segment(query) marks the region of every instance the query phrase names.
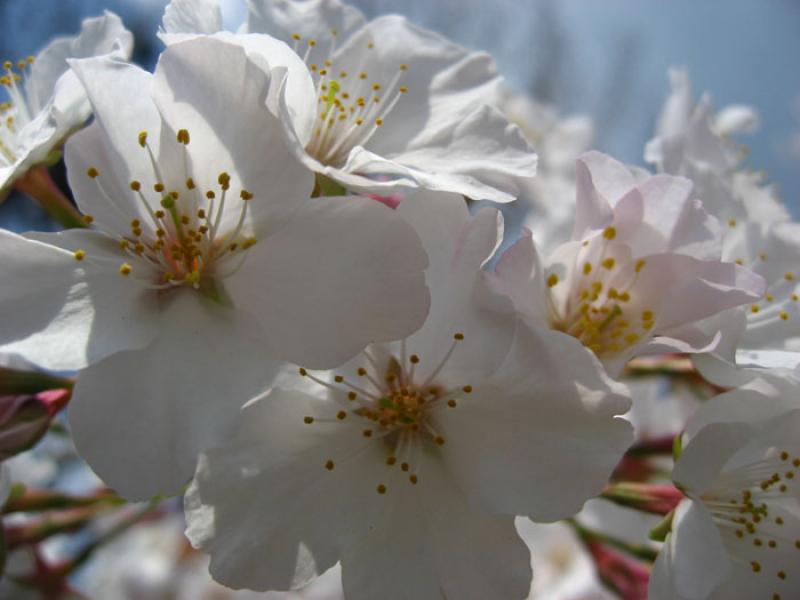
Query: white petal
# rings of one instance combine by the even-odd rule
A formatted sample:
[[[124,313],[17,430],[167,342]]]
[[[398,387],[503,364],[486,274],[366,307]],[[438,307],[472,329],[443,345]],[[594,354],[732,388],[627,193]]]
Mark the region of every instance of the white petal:
[[[103,16],[84,20],[80,34],[75,37],[65,37],[54,40],[37,56],[26,82],[26,92],[34,113],[40,111],[53,96],[59,79],[70,69],[66,59],[79,59],[108,54],[118,48],[121,58],[126,59],[130,57],[133,45],[133,36],[125,27],[118,16],[106,10]],[[62,114],[73,112],[76,107],[70,106],[76,98],[65,86],[60,92],[65,95],[61,98],[56,94],[55,109]],[[83,113],[83,121],[88,117],[88,113]],[[80,120],[71,124],[75,126],[80,124]]]
[[[455,408],[442,408],[436,423],[446,441],[442,448],[447,463],[456,475],[460,486],[467,491],[472,500],[496,513],[525,514],[538,521],[551,521],[570,516],[578,511],[583,503],[602,489],[614,467],[633,440],[631,424],[614,416],[624,414],[631,407],[625,388],[611,381],[603,372],[596,359],[575,339],[560,333],[520,325],[514,346],[500,370],[486,381],[464,382],[474,384],[473,393],[459,400]]]
[[[2,335],[2,352],[17,353],[43,368],[55,370],[72,370],[82,368],[120,350],[144,347],[154,335],[154,297],[133,279],[123,277],[116,271],[121,261],[106,237],[96,232],[71,230],[55,234],[36,234],[37,242],[0,229],[0,242],[4,255],[14,258],[2,262],[0,268],[5,285],[0,296],[4,314],[14,316],[5,320]],[[78,247],[85,250],[86,258],[79,263],[72,254]],[[117,266],[112,269],[103,267],[110,260]]]
[[[280,123],[267,107],[266,100],[270,87],[280,83],[270,80],[269,74],[252,62],[241,46],[210,37],[200,37],[171,45],[161,56],[154,79],[153,97],[172,132],[186,128],[191,136],[187,150],[194,168],[191,174],[199,188],[204,190],[218,188],[217,178],[222,171],[232,175],[232,188],[238,196],[238,186],[255,194],[249,208],[256,235],[266,227],[276,226],[266,221],[286,219],[301,199],[309,197],[313,187],[313,177],[292,155],[283,142]],[[234,197],[221,228],[233,227],[239,217],[241,200]]]
[[[267,334],[265,353],[313,368],[329,368],[345,362],[371,341],[387,341],[404,337],[419,328],[428,313],[429,299],[422,272],[428,262],[414,230],[392,210],[370,199],[352,197],[297,200],[298,206],[293,219],[283,228],[260,238],[249,254],[243,268],[226,281],[226,286],[236,306],[256,316]]]
[[[472,509],[439,460],[431,459],[424,464],[418,485],[388,491],[385,515],[363,542],[349,550],[342,558],[343,586],[347,598],[357,599],[454,598],[472,599],[495,598],[524,598],[530,589],[531,572],[528,550],[515,531],[513,518],[489,516]]]
[[[391,485],[385,497],[376,492],[382,473],[389,471],[380,442],[365,441],[358,422],[354,420],[332,423],[303,423],[306,416],[331,416],[333,409],[325,402],[300,392],[275,389],[269,394],[251,402],[243,409],[239,431],[231,441],[217,449],[207,451],[200,462],[194,482],[186,496],[187,534],[193,545],[211,554],[211,572],[215,579],[231,587],[262,590],[298,588],[331,566],[338,560],[343,547],[353,544],[374,526],[395,489]],[[329,471],[324,465],[331,459],[335,467]]]
[[[220,441],[231,432],[240,406],[266,386],[274,372],[272,364],[260,354],[260,330],[251,320],[238,313],[228,312],[216,305],[210,306],[192,290],[180,290],[163,313],[159,336],[143,350],[119,353],[83,371],[78,379],[70,407],[70,425],[76,447],[81,455],[107,484],[129,499],[142,500],[157,494],[177,492],[192,475],[198,453],[203,449]]]
[[[491,291],[482,276],[481,268],[493,254],[502,238],[502,217],[496,209],[484,208],[471,217],[462,197],[453,194],[418,192],[402,202],[396,211],[418,232],[431,263],[425,276],[431,291],[431,309],[424,326],[407,340],[408,350],[420,355],[423,359],[417,372],[421,378],[427,377],[445,357],[457,332],[466,336],[447,362],[441,378],[448,380],[466,373],[471,377],[480,377],[496,369],[507,353],[513,336],[514,324],[513,306],[508,299]]]
[[[219,0],[171,0],[165,9],[162,21],[163,31],[169,34],[187,33],[210,34],[220,31],[222,27],[222,15]]]

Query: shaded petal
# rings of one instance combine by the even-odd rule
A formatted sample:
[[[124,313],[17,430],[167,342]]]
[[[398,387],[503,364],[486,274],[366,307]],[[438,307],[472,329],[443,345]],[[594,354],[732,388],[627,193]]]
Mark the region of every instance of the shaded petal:
[[[599,493],[622,455],[633,441],[631,424],[618,417],[631,408],[625,387],[608,379],[595,357],[575,339],[560,333],[519,324],[514,345],[502,367],[487,380],[474,382],[473,393],[460,399],[456,408],[442,408],[437,418],[437,427],[446,441],[442,448],[446,462],[472,500],[495,513],[526,514],[536,521],[552,521],[570,516],[578,511],[586,500]]]
[[[34,112],[41,110],[55,94],[54,107],[56,115],[73,115],[73,126],[78,125],[89,116],[88,106],[80,110],[75,104],[85,100],[84,94],[76,95],[65,85],[60,88],[56,85],[62,77],[70,71],[67,59],[78,59],[107,54],[117,50],[120,58],[129,59],[133,46],[133,36],[124,26],[120,18],[112,12],[106,11],[103,16],[84,20],[79,35],[75,37],[64,37],[53,40],[37,57],[26,80],[26,91],[29,103]]]
[[[42,368],[56,370],[72,370],[82,368],[120,350],[144,347],[155,333],[155,314],[154,297],[134,279],[121,277],[117,270],[120,263],[119,252],[106,236],[95,232],[71,230],[55,234],[35,234],[37,242],[0,229],[0,246],[4,255],[15,257],[0,264],[0,279],[5,281],[0,298],[4,314],[14,316],[4,320],[1,351],[19,354]],[[87,255],[84,261],[77,262],[72,252],[79,248],[84,249]],[[115,266],[111,269],[106,266],[109,262]]]
[[[200,460],[195,479],[186,496],[187,534],[193,545],[211,554],[211,576],[228,586],[261,590],[298,588],[333,565],[344,547],[351,545],[375,525],[390,496],[382,497],[374,491],[382,473],[389,469],[383,461],[384,451],[380,443],[364,440],[357,421],[304,424],[305,416],[328,417],[336,407],[299,391],[276,390],[251,402],[243,409],[238,432],[232,440],[219,448],[207,451]],[[329,459],[335,464],[333,471],[324,467]]]
[[[402,486],[392,498],[386,497],[387,505],[383,518],[358,545],[351,548],[342,556],[343,586],[347,598],[357,599],[454,598],[474,599],[495,598],[524,598],[530,590],[531,573],[528,549],[516,533],[513,517],[496,517],[477,512],[470,507],[449,474],[439,460],[431,458],[424,464],[419,486]]]
[[[244,315],[210,305],[192,290],[179,290],[163,311],[159,336],[143,350],[119,353],[82,371],[75,387],[69,415],[73,439],[80,454],[106,483],[127,498],[139,501],[158,494],[177,492],[193,474],[198,452],[230,435],[240,406],[266,386],[276,369],[260,352],[261,333],[257,325]]]
[[[219,0],[171,0],[165,9],[162,21],[163,32],[170,34],[188,33],[193,34],[211,34],[222,30],[222,15]]]
[[[187,148],[193,166],[192,175],[200,189],[218,189],[217,178],[221,172],[229,172],[233,178],[232,188],[240,187],[256,194],[248,207],[255,231],[260,232],[270,219],[279,221],[288,217],[301,200],[309,196],[313,188],[313,176],[296,160],[283,142],[280,123],[267,107],[266,98],[271,87],[280,83],[270,79],[270,75],[251,61],[241,46],[210,37],[199,37],[171,45],[161,56],[154,79],[153,98],[171,130],[188,129],[191,140]],[[236,225],[241,208],[235,198],[222,222],[222,230]],[[236,106],[236,118],[230,113]]]
[[[429,299],[422,272],[428,262],[415,232],[398,214],[381,204],[366,198],[325,198],[300,201],[293,218],[285,227],[260,239],[250,251],[242,269],[226,280],[226,286],[236,306],[255,315],[268,335],[264,349],[269,355],[314,368],[329,368],[339,365],[359,352],[368,342],[398,339],[419,328],[428,312]]]

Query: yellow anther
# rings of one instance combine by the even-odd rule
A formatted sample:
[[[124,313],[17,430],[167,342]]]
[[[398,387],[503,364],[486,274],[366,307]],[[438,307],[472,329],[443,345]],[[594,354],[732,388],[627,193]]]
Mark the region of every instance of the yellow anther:
[[[784,275],[784,279],[788,281],[790,281],[794,279],[794,274],[791,272],[786,272]]]
[[[368,74],[367,73],[362,71],[362,72],[359,73],[359,79],[363,80],[367,78],[368,76]]]
[[[128,276],[132,271],[132,266],[127,263],[123,263],[119,268],[119,273],[124,276]]]
[[[768,254],[764,252],[762,252],[758,254],[759,259],[762,261],[767,261],[768,259]]]
[[[639,273],[646,265],[646,261],[643,259],[641,259],[637,261],[635,265],[635,269],[636,273]]]
[[[189,133],[187,129],[180,129],[177,133],[177,141],[184,145],[188,145],[190,141],[190,137]]]
[[[403,63],[402,62],[399,66],[399,68],[402,72],[403,71],[407,70],[407,64]]]
[[[226,172],[222,172],[218,177],[218,182],[223,190],[228,190],[230,186],[230,175]]]
[[[347,414],[345,411],[338,411],[336,416],[338,420],[343,420],[346,418]]]
[[[793,293],[790,295],[790,299],[795,302],[800,301],[800,296],[797,295],[799,294]]]
[[[377,118],[375,121],[375,125],[377,126],[381,126],[384,122],[382,118]]]
[[[82,249],[77,249],[73,254],[74,257],[76,261],[83,261],[86,255],[86,252]]]
[[[584,275],[588,275],[591,273],[592,269],[593,268],[591,263],[587,262],[585,262],[582,269]]]
[[[402,86],[399,88],[399,92],[404,94],[408,92],[408,87],[404,86]]]
[[[551,273],[548,277],[546,282],[548,287],[551,288],[558,284],[559,280],[559,276],[555,273]]]
[[[246,239],[243,241],[242,246],[243,249],[247,249],[251,247],[256,244],[257,240],[255,237],[250,237]]]
[[[737,223],[737,220],[734,218],[732,218],[728,220],[728,223],[729,227],[733,228],[736,227]]]
[[[452,399],[451,399],[447,401],[447,405],[452,408],[453,408],[457,406],[457,404],[456,400]]]
[[[415,485],[418,483],[418,479],[417,475],[413,474],[412,473],[409,477],[409,479],[410,483]]]
[[[138,141],[140,146],[144,148],[146,146],[148,135],[147,131],[143,131],[138,134]]]
[[[305,416],[304,419],[304,423],[307,424],[311,424],[314,422],[314,418],[310,416]]]
[[[413,364],[418,364],[420,361],[419,356],[415,354],[413,354],[409,357],[409,361]]]
[[[654,319],[654,315],[653,311],[649,310],[644,310],[642,313],[642,320],[645,321],[651,321]]]
[[[328,470],[333,470],[335,465],[334,466],[334,462],[332,460],[328,460],[325,464],[325,468]]]
[[[383,484],[379,484],[376,489],[377,493],[382,495],[386,493],[387,489],[385,485]]]
[[[768,293],[768,294],[765,295],[765,299],[766,301],[770,302],[774,301],[774,297],[773,295]]]
[[[752,313],[757,313],[760,311],[760,307],[758,305],[754,304],[750,307]]]
[[[3,67],[5,70],[9,70],[13,69],[13,64],[12,62],[7,60],[8,61],[4,61],[3,66]]]
[[[608,240],[612,240],[616,238],[617,232],[616,228],[612,226],[613,227],[607,227],[603,232],[603,237]]]
[[[434,438],[434,442],[438,445],[441,446],[445,444],[445,439],[441,436],[437,436]]]
[[[625,336],[625,341],[629,344],[633,344],[639,341],[640,337],[638,334],[634,333],[630,333]]]
[[[610,257],[604,260],[603,259],[602,265],[603,267],[609,270],[613,269],[615,265],[615,259]]]
[[[373,432],[372,431],[371,429],[366,429],[362,431],[362,436],[366,438],[370,438],[371,437]]]
[[[295,33],[293,34],[292,35],[292,39],[296,41],[300,41],[302,38],[299,34]]]
[[[468,394],[472,392],[473,390],[473,389],[471,385],[467,385],[462,388],[462,390],[463,392]]]
[[[454,334],[454,336],[453,336],[455,340],[460,341],[464,340],[464,334],[459,332],[459,333]]]
[[[94,217],[91,215],[87,214],[82,217],[82,219],[86,225],[91,225],[94,221]]]
[[[98,177],[99,175],[99,171],[94,167],[92,166],[87,169],[87,176],[93,179]]]
[[[130,189],[137,192],[141,190],[141,183],[136,180],[132,180],[130,184]]]
[[[618,295],[618,299],[622,302],[628,302],[630,299],[630,295],[628,292],[624,292]]]
[[[161,183],[155,183],[153,187],[154,191],[158,193],[162,193],[165,189],[165,186]]]

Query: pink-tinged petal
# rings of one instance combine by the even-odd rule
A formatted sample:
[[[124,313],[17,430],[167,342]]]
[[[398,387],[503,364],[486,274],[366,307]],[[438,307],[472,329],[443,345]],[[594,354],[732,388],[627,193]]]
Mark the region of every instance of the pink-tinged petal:
[[[387,494],[384,517],[361,543],[351,548],[342,556],[343,586],[347,598],[368,600],[377,597],[400,600],[407,598],[523,598],[529,593],[531,577],[529,552],[515,530],[513,517],[500,517],[483,514],[470,507],[449,474],[438,460],[432,459],[424,464],[417,486],[403,485],[390,499],[391,489]]]
[[[158,494],[176,492],[191,478],[199,451],[220,441],[231,433],[240,407],[269,383],[276,368],[260,352],[261,331],[247,316],[210,304],[190,290],[184,290],[171,298],[162,315],[159,335],[145,349],[119,353],[82,371],[75,387],[69,415],[73,439],[80,454],[108,485],[129,499],[142,500]]]
[[[549,315],[549,307],[546,286],[546,279],[540,257],[530,231],[524,227],[520,238],[504,252],[493,271],[485,274],[490,286],[493,290],[510,298],[519,313],[536,323],[546,323]]]
[[[5,320],[2,332],[2,351],[19,354],[42,368],[56,370],[72,370],[82,368],[120,350],[144,347],[155,333],[153,296],[134,279],[122,277],[118,271],[120,262],[118,249],[103,235],[95,232],[71,230],[55,234],[36,234],[37,241],[0,230],[0,244],[3,254],[15,258],[3,262],[0,268],[4,284],[0,299],[4,314],[14,316]],[[79,249],[85,250],[84,260],[76,260],[74,252]]]
[[[293,219],[283,228],[258,239],[241,269],[226,280],[226,286],[235,306],[256,316],[267,334],[264,350],[270,356],[281,358],[312,368],[329,368],[345,362],[372,341],[388,341],[409,335],[424,322],[430,304],[423,271],[427,264],[427,258],[416,233],[396,212],[366,197],[300,199]]]
[[[163,33],[170,34],[179,34],[183,33],[196,34],[212,34],[222,30],[222,15],[219,0],[172,0],[165,9],[162,21]]]
[[[459,400],[456,408],[442,408],[436,424],[445,440],[442,451],[459,484],[475,503],[498,514],[526,514],[536,521],[551,521],[567,517],[577,512],[585,501],[600,491],[622,455],[634,439],[631,425],[617,416],[630,409],[630,400],[624,387],[610,380],[590,352],[574,339],[563,334],[520,324],[515,342],[503,366],[487,380],[472,382],[473,392]]]
[[[581,155],[576,164],[576,210],[572,239],[582,239],[591,232],[601,229],[611,224],[613,217],[613,207],[617,200],[623,197],[636,184],[629,169],[611,157],[594,151]]]
[[[238,433],[221,447],[206,451],[199,463],[195,479],[186,496],[187,534],[192,544],[211,555],[210,573],[217,580],[232,588],[295,590],[335,564],[344,548],[354,544],[379,522],[396,488],[381,476],[392,470],[385,464],[382,444],[364,439],[358,422],[351,420],[335,423],[305,422],[307,417],[316,418],[329,416],[334,409],[324,401],[301,392],[277,389],[251,402],[243,409]],[[383,480],[389,491],[383,497],[375,489]]]
[[[255,235],[267,227],[274,227],[292,213],[300,200],[309,196],[313,188],[313,176],[292,155],[281,139],[281,124],[267,107],[267,96],[271,87],[281,83],[270,79],[270,74],[255,64],[241,46],[212,37],[200,37],[171,45],[162,55],[154,76],[153,97],[168,127],[174,132],[185,128],[191,137],[186,149],[191,159],[193,180],[201,190],[217,189],[219,173],[226,172],[233,176],[232,189],[237,196],[239,186],[255,195],[248,205]],[[235,227],[241,211],[238,198],[234,198],[221,224],[222,230]],[[235,119],[231,112],[233,106],[237,106]]]

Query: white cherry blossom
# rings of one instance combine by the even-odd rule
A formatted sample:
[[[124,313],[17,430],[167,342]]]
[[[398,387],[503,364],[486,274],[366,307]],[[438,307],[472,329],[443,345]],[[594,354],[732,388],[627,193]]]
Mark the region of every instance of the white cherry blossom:
[[[763,279],[737,264],[721,262],[719,226],[693,197],[691,182],[683,178],[663,175],[649,176],[631,170],[606,155],[590,151],[577,162],[577,204],[572,240],[556,249],[543,261],[529,232],[503,255],[492,278],[494,286],[511,297],[516,307],[527,318],[575,336],[598,355],[612,374],[618,373],[631,357],[647,353],[708,351],[719,342],[719,331],[702,331],[695,323],[734,306],[757,300],[763,291]]]
[[[69,134],[82,126],[92,113],[83,88],[67,64],[67,59],[88,57],[112,53],[123,59],[129,59],[133,44],[133,37],[115,14],[106,11],[105,16],[84,20],[80,34],[74,37],[57,38],[38,54],[16,61],[6,61],[3,65],[4,74],[0,78],[0,82],[8,91],[8,101],[0,105],[0,190],[5,190],[34,165],[48,162],[51,155]]]
[[[1,230],[0,247],[15,259],[0,266],[4,281],[14,281],[0,292],[2,310],[17,317],[2,330],[3,351],[18,353],[47,369],[83,369],[69,410],[76,447],[97,473],[122,494],[137,498],[177,489],[192,475],[197,451],[225,433],[242,403],[268,384],[276,359],[291,359],[324,369],[348,359],[373,340],[389,340],[416,330],[429,308],[423,270],[427,261],[417,235],[393,210],[367,199],[353,197],[310,199],[314,177],[291,155],[282,140],[277,119],[265,104],[273,82],[263,68],[252,63],[239,46],[204,38],[173,45],[162,54],[155,75],[110,58],[89,59],[72,63],[94,107],[97,122],[71,138],[66,151],[70,182],[80,209],[93,218],[94,230],[20,236]]]
[[[508,301],[486,289],[481,270],[499,241],[496,209],[483,209],[471,218],[460,196],[419,192],[402,202],[397,211],[416,228],[430,257],[431,313],[420,331],[397,343],[369,345],[363,356],[328,374],[300,368],[301,382],[294,387],[275,388],[245,405],[239,431],[231,441],[204,454],[186,500],[190,541],[211,554],[211,575],[233,588],[296,589],[340,560],[346,598],[524,598],[530,591],[529,553],[514,528],[514,514],[527,514],[544,522],[571,515],[602,486],[631,439],[631,427],[617,416],[630,406],[623,387],[607,378],[592,355],[573,339],[558,332],[531,328],[517,320]]]
[[[314,82],[314,92],[302,96],[289,94],[280,110],[286,133],[298,158],[311,170],[321,176],[319,184],[323,194],[329,186],[387,194],[398,188],[422,188],[458,192],[470,198],[509,202],[518,195],[521,183],[535,176],[536,157],[520,132],[495,108],[501,100],[501,82],[492,59],[485,53],[469,51],[432,32],[418,28],[397,15],[382,16],[368,23],[358,10],[335,0],[293,1],[258,0],[249,2],[249,16],[243,31],[268,34],[291,45],[305,62]],[[191,34],[217,31],[222,25],[211,0],[173,0],[165,13],[163,39],[168,43]]]
[[[800,430],[800,411],[797,407],[795,382],[791,398],[782,398],[755,388],[716,397],[710,411],[702,408],[689,428],[689,442],[675,466],[672,478],[687,496],[675,510],[671,531],[658,557],[651,577],[649,597],[655,600],[691,599],[748,600],[755,598],[780,599],[796,598],[800,592],[800,571],[797,567],[800,553],[800,444],[796,433]],[[795,408],[787,411],[786,404],[794,404]]]

